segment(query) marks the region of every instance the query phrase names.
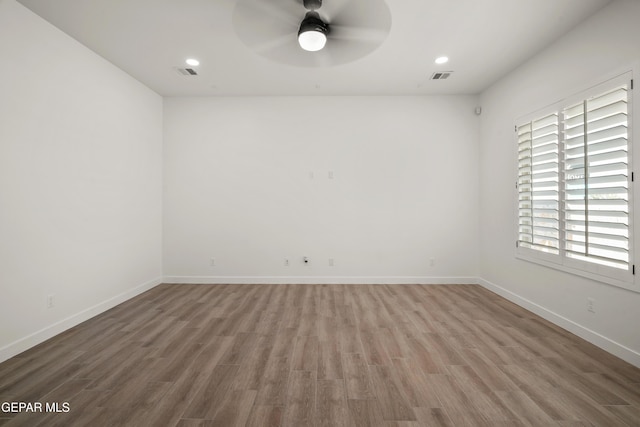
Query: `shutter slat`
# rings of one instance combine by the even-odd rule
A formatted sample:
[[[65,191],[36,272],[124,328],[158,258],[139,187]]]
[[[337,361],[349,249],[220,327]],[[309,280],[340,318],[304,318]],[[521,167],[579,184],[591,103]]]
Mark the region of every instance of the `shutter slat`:
[[[557,164],[558,162],[558,156],[556,151],[555,153],[551,153],[542,155],[535,156],[532,158],[533,160],[532,164],[537,165],[547,163],[552,163]]]
[[[623,175],[602,175],[604,176],[590,177],[589,180],[589,191],[596,188],[600,189],[605,188],[627,188],[627,176]]]
[[[582,102],[578,104],[567,108],[563,110],[564,119],[566,120],[580,115],[584,113],[584,106]]]
[[[598,166],[603,164],[616,163],[622,163],[627,164],[628,158],[628,154],[626,150],[617,150],[615,151],[592,155],[588,157],[588,162],[589,166]]]
[[[518,238],[521,247],[549,253],[559,253],[559,191],[558,114],[552,114],[526,124],[517,127],[518,139],[518,197],[519,201]]]
[[[565,131],[575,128],[579,126],[579,127],[583,128],[584,120],[584,115],[581,111],[581,113],[577,115],[565,120],[564,123],[564,127]]]
[[[628,108],[626,100],[621,100],[605,105],[599,108],[588,110],[589,121],[595,121],[600,120],[607,117],[616,115],[621,114],[627,115]]]
[[[587,144],[590,145],[598,142],[605,141],[618,138],[627,138],[627,127],[622,125],[602,130],[592,131],[594,132],[589,131],[587,135]]]
[[[589,211],[606,210],[613,210],[628,213],[628,205],[627,201],[614,199],[608,200],[600,200],[597,199],[589,201]],[[569,201],[565,203],[566,210],[584,210],[585,208],[584,200],[577,200],[575,201]]]
[[[557,147],[558,136],[557,132],[555,133],[533,139],[531,144],[535,149],[535,147],[539,147],[545,145],[552,144],[556,146]]]
[[[620,175],[628,177],[628,166],[624,163],[612,163],[603,164],[598,166],[593,166],[589,168],[589,177],[592,179],[596,177],[602,176],[615,175]]]
[[[587,111],[590,112],[598,110],[606,106],[613,104],[617,102],[622,101],[626,102],[627,98],[627,92],[626,87],[621,87],[610,92],[591,98],[587,100]]]
[[[598,131],[603,129],[615,127],[620,126],[626,126],[627,122],[627,117],[626,113],[620,113],[615,115],[604,117],[594,120],[593,116],[589,115],[590,120],[587,126],[590,133],[591,132]]]

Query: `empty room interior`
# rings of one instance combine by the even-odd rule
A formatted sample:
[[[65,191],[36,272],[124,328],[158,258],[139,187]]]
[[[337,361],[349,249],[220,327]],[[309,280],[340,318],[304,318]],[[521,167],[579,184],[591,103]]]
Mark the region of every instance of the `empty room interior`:
[[[13,426],[577,426],[640,426],[640,280],[635,273],[640,251],[640,191],[634,186],[634,166],[640,163],[640,1],[633,0],[133,0],[0,0],[0,425]]]

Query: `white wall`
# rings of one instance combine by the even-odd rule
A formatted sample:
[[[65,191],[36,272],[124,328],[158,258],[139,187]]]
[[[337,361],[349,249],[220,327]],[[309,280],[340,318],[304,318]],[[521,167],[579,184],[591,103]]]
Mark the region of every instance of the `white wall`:
[[[164,105],[164,279],[171,282],[293,282],[297,283],[352,282],[473,282],[477,273],[478,150],[479,118],[473,114],[478,98],[471,96],[455,97],[292,97],[166,98]],[[309,266],[301,262],[304,255],[310,258]],[[329,266],[329,258],[334,258],[334,267]],[[283,265],[288,256],[291,265]],[[209,266],[213,256],[216,266]]]
[[[614,353],[640,366],[640,294],[515,259],[515,243],[516,239],[515,212],[516,196],[514,186],[516,176],[514,127],[517,117],[530,113],[592,85],[613,72],[626,69],[640,59],[640,2],[629,0],[619,0],[608,6],[483,93],[481,97],[483,112],[481,127],[480,173],[481,180],[480,239],[480,273],[485,285],[537,312]],[[637,187],[634,191],[636,231],[640,229],[640,194]],[[636,128],[634,134],[636,144],[639,140],[640,108],[636,105],[634,117]],[[588,297],[595,298],[596,313],[590,313],[586,310]],[[640,81],[636,73],[635,101],[640,101],[637,87]],[[636,150],[634,162],[640,166],[640,150]],[[640,247],[640,240],[636,237],[635,242],[636,248]],[[636,250],[635,264],[640,259]],[[635,285],[640,289],[640,281]]]
[[[0,362],[160,282],[161,278],[161,226],[162,98],[149,89],[12,0],[0,0]],[[47,295],[54,295],[54,307],[47,309]]]

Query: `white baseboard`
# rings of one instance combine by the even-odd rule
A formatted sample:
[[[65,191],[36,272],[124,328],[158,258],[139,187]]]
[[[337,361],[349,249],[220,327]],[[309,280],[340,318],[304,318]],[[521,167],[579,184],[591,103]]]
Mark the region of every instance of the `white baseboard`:
[[[29,349],[59,334],[128,300],[162,283],[162,278],[160,277],[144,283],[132,289],[115,296],[66,318],[5,346],[0,349],[0,363]]]
[[[537,304],[519,295],[501,287],[489,281],[480,278],[478,282],[480,285],[493,292],[555,324],[595,345],[635,366],[640,367],[640,353],[637,352],[575,322],[544,307]]]
[[[475,277],[433,277],[411,276],[164,276],[164,283],[179,284],[477,284],[479,280]]]

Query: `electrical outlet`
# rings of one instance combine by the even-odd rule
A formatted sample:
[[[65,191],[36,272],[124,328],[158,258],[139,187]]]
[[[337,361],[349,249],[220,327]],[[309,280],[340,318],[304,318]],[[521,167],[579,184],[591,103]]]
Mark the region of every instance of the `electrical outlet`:
[[[334,258],[329,258],[328,261],[328,265],[332,267],[333,265],[334,267]]]
[[[303,256],[303,263],[307,265],[311,262],[310,261],[309,258],[305,256],[304,258]]]
[[[215,258],[210,258],[210,266],[213,267],[215,266]]]
[[[47,308],[49,309],[54,307],[54,295],[52,294],[47,296],[46,303]]]
[[[595,299],[593,298],[587,298],[587,311],[592,312],[590,313],[595,313]]]
[[[435,265],[435,258],[430,258],[429,262],[429,266],[432,267],[436,266]]]
[[[289,260],[290,259],[286,258],[284,260],[284,266],[287,267],[289,266]]]

